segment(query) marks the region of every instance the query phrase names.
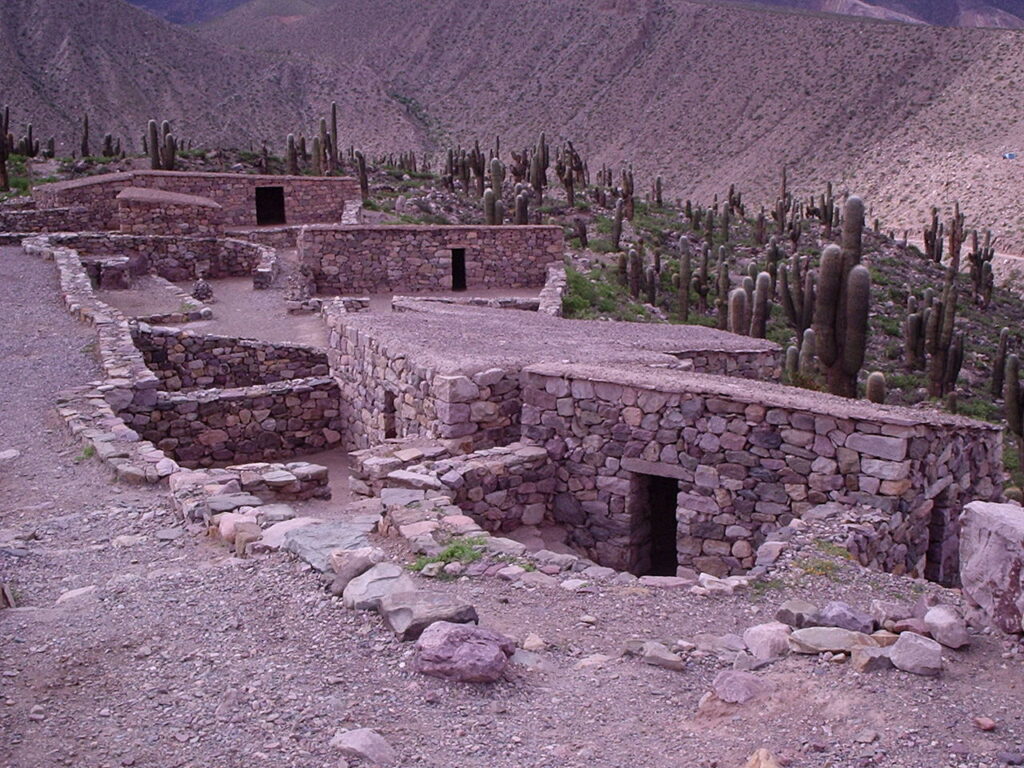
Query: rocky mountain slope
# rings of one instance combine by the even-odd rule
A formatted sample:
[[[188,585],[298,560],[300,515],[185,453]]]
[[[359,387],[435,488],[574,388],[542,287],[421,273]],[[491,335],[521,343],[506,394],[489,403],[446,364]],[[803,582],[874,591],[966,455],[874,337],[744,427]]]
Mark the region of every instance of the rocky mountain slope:
[[[318,64],[305,57],[284,53],[244,53],[163,21],[120,0],[6,0],[0,4],[0,67],[4,84],[0,103],[12,105],[12,132],[21,133],[26,122],[32,122],[38,137],[57,136],[59,154],[79,149],[82,114],[90,116],[93,151],[97,152],[104,132],[128,139],[128,147],[138,150],[147,119],[169,119],[178,135],[208,144],[243,145],[265,139],[282,143],[287,132],[312,127],[334,98],[339,102],[347,132],[357,137],[360,126],[374,126],[362,135],[402,144],[418,142],[418,129],[406,119],[403,108],[389,99],[373,72],[349,63]]]
[[[1019,0],[995,0],[989,3],[978,0],[757,0],[757,5],[775,8],[797,9],[805,11],[831,13],[899,22],[965,27],[1024,28],[1024,4]],[[744,0],[723,0],[727,2],[741,2]]]
[[[782,163],[794,165],[804,193],[818,191],[829,178],[862,193],[888,227],[918,230],[931,206],[959,199],[973,221],[998,229],[1004,247],[1021,245],[1024,232],[1010,191],[1023,181],[1020,163],[1001,157],[1024,146],[1024,125],[1018,90],[1024,59],[1019,33],[869,22],[809,14],[778,13],[673,0],[499,3],[495,1],[434,3],[428,11],[412,0],[396,0],[383,6],[367,0],[344,0],[325,10],[284,25],[239,10],[205,32],[212,38],[286,50],[304,50],[372,67],[434,132],[462,142],[502,135],[508,147],[532,143],[538,131],[573,139],[590,157],[591,165],[634,163],[645,187],[661,172],[672,196],[709,200],[735,182],[753,199],[772,199]]]

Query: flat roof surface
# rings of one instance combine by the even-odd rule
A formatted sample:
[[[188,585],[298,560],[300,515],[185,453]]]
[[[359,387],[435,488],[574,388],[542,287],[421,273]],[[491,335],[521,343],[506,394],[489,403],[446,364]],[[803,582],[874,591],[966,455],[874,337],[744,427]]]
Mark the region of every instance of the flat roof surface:
[[[398,311],[391,313],[364,312],[344,315],[343,323],[378,341],[394,355],[403,354],[420,365],[445,373],[474,373],[491,368],[521,368],[542,362],[668,366],[701,352],[767,352],[779,354],[782,349],[773,342],[741,336],[697,325],[674,325],[561,319],[540,313],[442,304],[403,299],[395,302]]]
[[[160,189],[150,188],[127,187],[117,195],[115,199],[152,204],[168,204],[220,209],[222,206],[207,197],[171,192]]]

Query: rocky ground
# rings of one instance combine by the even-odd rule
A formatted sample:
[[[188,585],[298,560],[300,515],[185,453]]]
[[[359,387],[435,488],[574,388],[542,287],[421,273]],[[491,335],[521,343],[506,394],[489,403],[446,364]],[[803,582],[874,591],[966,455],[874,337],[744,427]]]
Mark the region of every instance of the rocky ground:
[[[118,487],[66,438],[50,407],[59,389],[97,376],[88,330],[75,324],[57,303],[53,267],[6,248],[0,254],[0,306],[6,330],[0,342],[4,396],[0,402],[0,448],[21,453],[0,465],[0,581],[8,584],[18,607],[0,612],[0,764],[14,768],[45,766],[340,766],[360,763],[330,745],[336,731],[364,726],[379,732],[397,752],[399,765],[532,767],[551,766],[741,766],[755,749],[766,746],[785,766],[994,766],[1024,764],[1024,677],[1014,643],[977,633],[967,651],[945,651],[946,671],[933,679],[890,670],[862,674],[825,656],[791,655],[752,672],[764,687],[758,697],[741,705],[704,697],[732,659],[720,659],[701,632],[722,636],[770,620],[785,599],[844,600],[865,610],[873,598],[916,600],[926,593],[955,604],[955,592],[860,569],[828,548],[734,595],[696,596],[683,589],[597,583],[574,592],[552,585],[531,587],[487,577],[443,581],[414,576],[419,586],[462,598],[474,604],[484,625],[533,647],[495,684],[457,684],[413,672],[411,643],[400,643],[375,613],[346,610],[308,567],[282,554],[243,560],[175,519],[164,492]],[[681,671],[652,666],[622,653],[635,637],[683,649]],[[410,558],[398,544],[383,542],[393,559]],[[977,717],[991,718],[994,730],[981,730]]]

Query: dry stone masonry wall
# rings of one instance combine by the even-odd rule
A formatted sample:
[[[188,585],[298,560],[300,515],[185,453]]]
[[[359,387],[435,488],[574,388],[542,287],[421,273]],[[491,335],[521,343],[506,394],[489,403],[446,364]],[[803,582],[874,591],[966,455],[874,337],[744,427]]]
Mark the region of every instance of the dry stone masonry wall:
[[[119,231],[125,234],[180,236],[221,236],[224,230],[224,212],[221,206],[207,198],[144,188],[129,187],[117,194]]]
[[[138,324],[132,331],[134,340],[148,367],[159,377],[161,388],[166,391],[184,391],[202,388],[232,388],[329,375],[327,354],[313,347],[199,334],[187,330]]]
[[[560,226],[508,226],[490,227],[450,226],[308,226],[299,233],[298,246],[301,262],[313,270],[318,292],[329,294],[436,291],[453,289],[453,250],[463,250],[465,259],[465,281],[468,288],[528,288],[544,286],[549,263],[563,259],[564,239]]]
[[[767,535],[811,507],[828,501],[867,505],[888,515],[889,559],[892,569],[923,577],[930,564],[955,570],[956,515],[967,501],[997,499],[1001,492],[1001,432],[997,427],[954,417],[863,404],[763,383],[755,392],[739,381],[691,374],[649,375],[582,367],[537,366],[524,371],[523,440],[545,446],[559,466],[553,517],[573,529],[574,544],[602,564],[620,569],[643,570],[644,541],[651,533],[641,511],[649,505],[644,486],[654,476],[676,482],[677,565],[719,575],[741,572],[754,566],[754,553]]]

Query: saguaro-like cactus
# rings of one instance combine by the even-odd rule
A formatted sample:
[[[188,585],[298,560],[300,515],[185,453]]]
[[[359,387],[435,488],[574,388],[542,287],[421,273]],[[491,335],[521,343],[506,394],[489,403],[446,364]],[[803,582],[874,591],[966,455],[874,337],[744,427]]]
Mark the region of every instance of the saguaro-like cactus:
[[[91,155],[90,147],[89,128],[89,123],[88,114],[83,115],[81,145],[81,157],[85,158]]]
[[[496,219],[496,197],[493,189],[487,188],[484,193],[483,204],[486,224],[492,226],[499,223]]]
[[[750,336],[757,338],[765,338],[770,309],[771,283],[771,276],[766,272],[760,272],[757,277],[752,301],[751,313]]]
[[[294,134],[288,134],[287,139],[287,156],[288,174],[293,176],[298,175],[299,171],[298,162],[298,153]]]
[[[748,328],[747,323],[747,316],[748,312],[747,303],[747,292],[742,288],[737,288],[730,291],[728,298],[727,329],[734,334],[747,335]]]
[[[152,170],[158,170],[162,169],[160,151],[160,139],[159,128],[156,120],[149,120],[147,127],[147,147],[150,158],[150,166]]]
[[[690,305],[690,291],[692,280],[692,250],[688,239],[685,235],[680,238],[680,257],[679,274],[678,295],[679,317],[680,321],[685,323],[689,321]]]
[[[842,247],[828,246],[822,254],[813,319],[818,358],[824,370],[828,389],[833,394],[853,398],[857,396],[857,376],[865,358],[870,300],[870,275],[866,267],[860,266],[861,240],[864,217],[864,203],[857,197],[850,197],[845,206],[844,215]]]
[[[642,257],[635,249],[631,249],[628,254],[628,265],[629,293],[633,299],[637,299],[640,294],[642,278],[642,270],[643,264]]]
[[[928,371],[930,397],[943,397],[954,387],[963,362],[963,335],[955,333],[955,324],[959,292],[957,282],[959,272],[962,246],[964,242],[964,217],[957,206],[948,230],[949,252],[950,263],[947,268],[941,301],[933,302],[931,315],[926,330],[926,349],[929,355]]]
[[[620,243],[621,239],[624,214],[625,208],[625,202],[620,198],[616,201],[612,231],[612,247],[614,251],[620,251],[621,247]]]
[[[1003,393],[1003,388],[1008,351],[1009,341],[1009,328],[1003,327],[1001,331],[995,360],[993,364],[993,377],[991,390],[993,397],[1000,397]]]
[[[726,331],[728,323],[728,296],[731,284],[729,272],[728,253],[724,247],[721,247],[719,251],[717,278],[716,284],[717,288],[716,306],[718,314],[718,328]]]
[[[789,324],[796,332],[798,340],[802,339],[803,332],[812,325],[816,288],[814,273],[809,269],[806,260],[794,254],[789,265],[781,264],[778,269],[778,288],[782,306]]]
[[[10,118],[10,107],[6,105],[0,114],[0,191],[8,191],[10,186],[7,162],[9,155],[9,150],[7,137],[9,132]]]
[[[360,151],[355,151],[355,158],[357,165],[358,175],[361,194],[363,202],[367,202],[370,198],[368,180],[367,166],[364,154]]]
[[[1004,379],[1004,405],[1005,417],[1009,431],[1015,435],[1018,448],[1018,466],[1024,467],[1024,409],[1024,393],[1020,379],[1020,360],[1016,354],[1011,354],[1007,359]]]

